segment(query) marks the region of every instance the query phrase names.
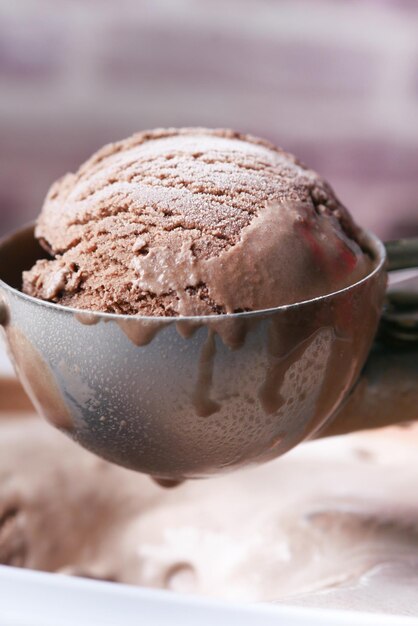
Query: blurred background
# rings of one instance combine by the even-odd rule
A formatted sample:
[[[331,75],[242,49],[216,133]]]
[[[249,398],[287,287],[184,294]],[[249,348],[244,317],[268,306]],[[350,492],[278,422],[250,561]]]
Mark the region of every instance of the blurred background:
[[[383,238],[418,234],[418,0],[117,0],[60,0],[0,0],[0,234],[35,217],[52,180],[75,167],[103,144],[126,136],[137,130],[159,126],[198,125],[229,127],[263,136],[293,152],[328,179],[356,218]]]

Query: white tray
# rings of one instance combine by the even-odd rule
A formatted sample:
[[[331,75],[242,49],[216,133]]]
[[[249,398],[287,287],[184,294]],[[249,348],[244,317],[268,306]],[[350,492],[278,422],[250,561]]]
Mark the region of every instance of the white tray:
[[[116,584],[78,579],[61,575],[40,573],[0,566],[0,626],[164,626],[168,625],[191,626],[333,626],[405,626],[418,624],[418,619],[404,617],[346,612],[303,609],[274,605],[256,605],[246,606],[205,600],[162,591],[148,590]]]

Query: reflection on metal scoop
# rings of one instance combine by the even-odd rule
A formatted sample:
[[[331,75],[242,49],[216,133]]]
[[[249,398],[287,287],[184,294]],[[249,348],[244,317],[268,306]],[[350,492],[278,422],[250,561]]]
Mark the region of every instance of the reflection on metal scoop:
[[[41,253],[33,236],[33,228],[25,229],[0,244],[0,308],[3,333],[20,378],[39,411],[51,422],[89,450],[113,462],[158,477],[161,482],[208,475],[276,457],[324,429],[341,405],[340,414],[334,419],[336,433],[365,426],[352,419],[368,401],[369,384],[364,376],[354,386],[367,359],[381,316],[386,290],[385,248],[378,239],[370,234],[368,244],[376,260],[373,272],[359,282],[339,292],[304,302],[265,311],[192,318],[147,318],[77,311],[28,297],[19,291],[22,270],[32,265]],[[411,391],[403,414],[385,413],[383,423],[418,417],[416,393],[418,383],[417,358],[399,358],[399,344],[408,343],[408,354],[417,354],[415,336],[410,323],[415,312],[408,309],[408,321],[399,317],[395,301],[383,317],[382,332],[398,345],[397,360],[408,364],[405,370]],[[416,242],[412,242],[405,260],[395,256],[400,245],[393,247],[391,256],[401,267],[418,264]],[[392,361],[392,349],[379,355],[380,368],[386,371]],[[374,405],[376,422],[380,411],[378,400]],[[365,372],[372,370],[375,351]]]

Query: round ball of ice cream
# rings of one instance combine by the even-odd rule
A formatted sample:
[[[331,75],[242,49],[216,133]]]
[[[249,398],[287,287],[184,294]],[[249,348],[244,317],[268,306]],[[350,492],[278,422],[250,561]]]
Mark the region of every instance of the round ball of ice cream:
[[[194,128],[159,130],[135,134],[126,140],[108,145],[95,154],[74,174],[68,174],[51,186],[37,223],[36,236],[50,255],[24,274],[23,289],[27,294],[75,308],[114,313],[163,316],[220,314],[265,309],[302,301],[336,291],[356,282],[370,271],[373,262],[362,246],[362,233],[324,180],[289,154],[265,141],[230,131]]]

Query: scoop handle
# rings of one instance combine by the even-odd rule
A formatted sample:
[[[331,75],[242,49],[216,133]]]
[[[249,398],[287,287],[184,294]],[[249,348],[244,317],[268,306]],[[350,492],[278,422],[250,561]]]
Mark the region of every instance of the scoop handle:
[[[418,276],[389,285],[378,333],[367,362],[358,381],[345,401],[332,418],[313,438],[318,438],[397,424],[418,419]],[[418,238],[411,238],[385,243],[388,259],[388,271],[418,268]]]

